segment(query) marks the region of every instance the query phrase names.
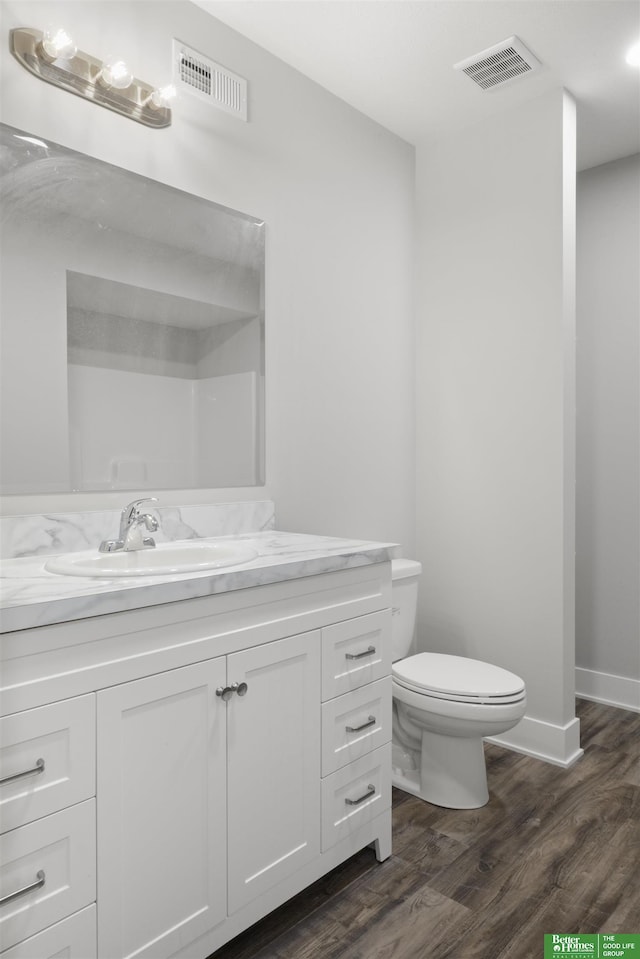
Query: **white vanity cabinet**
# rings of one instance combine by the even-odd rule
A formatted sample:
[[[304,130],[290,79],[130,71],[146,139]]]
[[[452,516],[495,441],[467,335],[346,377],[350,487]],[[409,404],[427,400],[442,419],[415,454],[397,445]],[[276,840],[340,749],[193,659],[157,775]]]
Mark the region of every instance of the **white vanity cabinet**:
[[[84,909],[83,918],[59,931],[60,921],[90,905],[96,899],[95,811],[95,696],[87,695],[0,717],[0,947],[10,959],[31,956],[44,959],[61,953],[61,945],[68,949],[69,959],[88,959],[95,954],[95,916]]]
[[[228,808],[228,914],[232,915],[256,898],[316,859],[320,851],[320,798],[318,773],[320,762],[320,631],[313,631],[228,656],[228,682],[247,683],[245,696],[232,695],[227,704]]]
[[[322,699],[322,852],[326,851],[376,816],[383,809],[388,808],[391,791],[391,683],[390,610],[383,610],[327,626],[322,632]]]
[[[203,958],[364,846],[373,845],[380,861],[391,852],[390,690],[390,563],[377,564],[5,634],[2,638],[2,709],[7,729],[34,729],[23,761],[41,758],[36,736],[49,737],[70,767],[56,787],[65,811],[51,812],[43,771],[24,778],[23,798],[12,784],[14,806],[5,837],[14,842],[24,828],[45,832],[58,816],[81,821],[83,842],[88,849],[89,875],[79,874],[77,899],[54,896],[61,908],[30,924],[23,918],[40,903],[42,888],[29,891],[0,909],[0,929],[10,929],[2,959],[48,959],[61,953],[70,959]],[[62,719],[74,713],[82,731],[71,753],[60,746]]]
[[[100,901],[97,949],[100,956],[170,956],[258,896],[319,855],[319,829],[319,635],[317,630],[98,692],[99,808],[97,822]],[[225,699],[219,694],[235,683],[247,686]]]
[[[172,955],[182,943],[191,941],[222,921],[226,914],[226,752],[224,710],[216,699],[215,689],[226,682],[225,657],[205,663],[181,668],[103,690],[97,693],[99,758],[97,836],[99,900],[98,921],[98,954],[107,957]]]

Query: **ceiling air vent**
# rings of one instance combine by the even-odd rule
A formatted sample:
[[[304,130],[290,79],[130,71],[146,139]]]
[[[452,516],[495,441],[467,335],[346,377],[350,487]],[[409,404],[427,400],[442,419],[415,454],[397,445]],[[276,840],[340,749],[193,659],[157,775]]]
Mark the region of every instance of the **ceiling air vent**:
[[[247,117],[247,80],[241,77],[182,43],[174,39],[173,43],[174,65],[174,82],[178,90],[192,94],[214,106],[246,121]]]
[[[541,63],[537,59],[517,37],[513,36],[496,45],[454,65],[454,69],[462,71],[483,89],[490,89],[535,71],[541,67]]]

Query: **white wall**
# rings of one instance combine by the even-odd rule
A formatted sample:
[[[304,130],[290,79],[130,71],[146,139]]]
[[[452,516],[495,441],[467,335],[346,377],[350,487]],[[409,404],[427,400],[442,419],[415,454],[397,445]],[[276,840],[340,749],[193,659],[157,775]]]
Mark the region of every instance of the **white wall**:
[[[637,269],[640,262],[640,154],[588,170],[578,175],[577,264],[577,508],[576,654],[578,690],[584,695],[640,709],[640,282]]]
[[[421,648],[464,655],[496,663],[524,677],[528,692],[527,717],[504,741],[566,765],[579,755],[577,721],[574,717],[573,620],[574,338],[573,269],[575,190],[575,114],[572,100],[558,90],[417,152],[418,215],[417,462],[418,515],[416,556],[422,561],[418,641]]]
[[[249,80],[250,99],[247,125],[188,96],[175,106],[173,126],[164,132],[149,129],[35,79],[9,55],[7,33],[14,26],[44,27],[51,20],[51,3],[10,1],[2,4],[2,121],[265,220],[267,227],[266,324],[266,377],[267,489],[163,492],[163,503],[200,502],[270,495],[276,502],[279,528],[402,542],[410,555],[414,544],[414,477],[412,254],[414,149],[262,50],[187,2],[56,2],[56,16],[74,34],[81,49],[99,57],[117,49],[140,78],[161,84],[169,78],[172,37],[177,37]],[[77,509],[120,505],[122,494],[5,497],[5,512]]]

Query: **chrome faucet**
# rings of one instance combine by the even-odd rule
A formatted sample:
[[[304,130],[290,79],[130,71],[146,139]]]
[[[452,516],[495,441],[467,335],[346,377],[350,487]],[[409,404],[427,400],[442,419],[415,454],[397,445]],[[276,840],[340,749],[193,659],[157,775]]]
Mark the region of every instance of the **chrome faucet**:
[[[148,497],[134,501],[126,506],[121,512],[119,535],[117,540],[104,540],[99,547],[99,552],[129,551],[153,548],[157,545],[151,536],[144,536],[142,528],[144,526],[148,532],[156,532],[159,527],[158,519],[149,513],[143,513],[140,508],[141,504],[148,502],[157,502],[157,497]]]

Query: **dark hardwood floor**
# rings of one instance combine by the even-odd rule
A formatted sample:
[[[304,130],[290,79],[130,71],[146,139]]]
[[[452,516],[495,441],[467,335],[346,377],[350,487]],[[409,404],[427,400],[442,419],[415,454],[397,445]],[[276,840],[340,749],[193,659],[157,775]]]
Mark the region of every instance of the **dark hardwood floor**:
[[[378,864],[371,850],[364,850],[215,953],[215,959],[496,959],[542,959],[544,933],[640,933],[640,714],[584,701],[578,702],[584,757],[568,771],[494,746],[486,746],[491,801],[481,810],[453,811],[432,806],[394,789],[393,856]]]

